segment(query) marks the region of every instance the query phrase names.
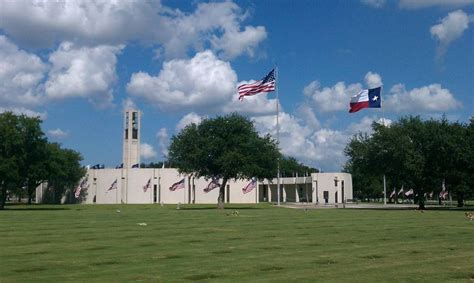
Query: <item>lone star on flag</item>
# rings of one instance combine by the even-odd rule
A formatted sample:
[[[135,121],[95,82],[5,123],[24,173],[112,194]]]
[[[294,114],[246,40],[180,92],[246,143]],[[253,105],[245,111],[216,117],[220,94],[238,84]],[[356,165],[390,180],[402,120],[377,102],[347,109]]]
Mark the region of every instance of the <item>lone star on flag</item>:
[[[377,101],[378,97],[379,96],[374,96],[373,99],[373,101]]]

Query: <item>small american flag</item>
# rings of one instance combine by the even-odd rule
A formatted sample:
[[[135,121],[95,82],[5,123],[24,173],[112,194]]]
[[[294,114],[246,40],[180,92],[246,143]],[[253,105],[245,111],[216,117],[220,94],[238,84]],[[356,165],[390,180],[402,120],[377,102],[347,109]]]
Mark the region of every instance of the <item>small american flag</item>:
[[[80,197],[80,192],[81,194],[82,189],[86,189],[87,188],[88,176],[87,174],[82,180],[80,184],[76,189],[75,192],[75,197],[76,199]]]
[[[405,192],[405,196],[408,196],[413,195],[414,192],[413,189],[408,190],[410,191]]]
[[[111,185],[107,191],[106,192],[106,193],[112,190],[116,190],[118,187],[118,185],[117,178]]]
[[[184,178],[178,182],[174,183],[169,189],[170,191],[174,191],[179,189],[183,189],[185,187],[184,182],[185,184],[185,180]]]
[[[150,188],[151,184],[151,178],[150,178],[147,183],[143,188],[144,192],[147,192],[147,189]]]
[[[243,84],[238,87],[239,100],[243,100],[244,96],[252,96],[256,94],[266,92],[270,92],[275,90],[275,82],[276,84],[275,75],[275,70],[273,69],[261,80],[254,83],[247,84]]]
[[[212,178],[211,182],[205,187],[203,191],[206,193],[207,193],[216,188],[220,187],[219,180],[218,178]]]
[[[256,179],[252,179],[243,189],[242,187],[242,192],[245,194],[249,193],[251,191],[256,187],[256,183],[257,183]]]
[[[394,189],[390,195],[389,198],[393,198],[396,194],[396,190],[394,187]]]

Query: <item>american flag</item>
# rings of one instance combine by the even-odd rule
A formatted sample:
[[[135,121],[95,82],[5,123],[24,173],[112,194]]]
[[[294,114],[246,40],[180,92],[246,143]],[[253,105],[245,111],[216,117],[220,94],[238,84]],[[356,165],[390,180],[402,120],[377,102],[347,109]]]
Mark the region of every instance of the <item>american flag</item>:
[[[394,187],[394,189],[390,195],[389,198],[393,198],[396,194],[396,190]]]
[[[151,184],[151,178],[150,178],[147,183],[143,188],[144,192],[147,192],[147,189],[150,188]]]
[[[106,193],[112,190],[116,190],[118,187],[118,185],[117,178],[111,185],[107,191],[106,192]]]
[[[408,190],[410,191],[405,192],[405,196],[408,196],[413,195],[414,192],[413,189]]]
[[[249,193],[251,191],[256,187],[256,183],[257,183],[256,179],[252,179],[243,189],[242,187],[242,192],[245,194]]]
[[[397,195],[399,195],[403,193],[404,191],[403,184],[400,190]]]
[[[218,178],[212,178],[211,182],[205,187],[203,191],[206,193],[207,193],[216,188],[220,187],[219,180]]]
[[[275,82],[276,84],[275,75],[275,70],[273,69],[261,80],[254,83],[247,84],[243,84],[238,87],[239,100],[243,100],[244,96],[252,96],[259,93],[266,92],[270,92],[275,90]]]
[[[76,189],[75,192],[75,197],[76,199],[80,197],[80,192],[81,194],[82,189],[86,189],[87,188],[86,184],[87,186],[88,179],[88,175],[86,175],[82,180],[80,184]]]
[[[185,180],[184,178],[178,182],[174,183],[169,189],[170,191],[174,191],[179,189],[183,189],[185,187],[184,182],[185,184]]]

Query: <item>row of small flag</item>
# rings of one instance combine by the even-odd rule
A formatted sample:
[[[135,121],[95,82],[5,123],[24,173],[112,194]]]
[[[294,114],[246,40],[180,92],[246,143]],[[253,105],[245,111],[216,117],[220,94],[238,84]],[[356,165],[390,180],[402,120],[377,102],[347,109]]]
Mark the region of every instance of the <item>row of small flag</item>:
[[[405,192],[404,191],[403,186],[399,191],[397,194],[396,189],[393,190],[390,195],[389,198],[393,198],[396,196],[400,196],[398,195],[403,194],[407,197],[408,197],[414,194],[413,188]],[[448,191],[444,189],[439,193],[439,198],[445,200],[443,199],[447,199],[448,193]],[[432,198],[434,194],[433,190],[432,192],[428,193],[424,193],[424,197],[427,197]]]
[[[349,104],[350,108],[349,113],[354,113],[364,108],[381,108],[381,87],[370,89],[364,89],[360,91],[356,94],[352,96]],[[259,93],[266,93],[271,92],[276,90],[276,84],[275,69],[272,69],[265,77],[260,80],[253,83],[243,84],[238,86],[238,90],[239,100],[242,102],[245,96],[251,96],[255,95]]]
[[[206,193],[207,193],[211,191],[216,188],[220,187],[220,185],[217,178],[212,178],[211,182],[202,190]],[[173,184],[172,185],[169,189],[170,191],[174,191],[185,188],[185,178],[184,178],[179,181]],[[250,192],[251,191],[256,187],[256,183],[257,183],[256,179],[252,179],[243,189],[242,187],[242,192],[245,194]],[[119,180],[115,179],[106,192],[117,189],[118,181]],[[77,195],[79,195],[80,191],[87,182],[87,179],[84,179],[81,183],[76,190]],[[151,179],[150,177],[148,181],[143,187],[143,191],[146,192],[150,187],[151,189]]]
[[[88,165],[85,167],[88,169],[105,169],[105,165],[103,164],[97,164],[92,166]],[[131,165],[131,168],[140,168],[140,165],[138,163]],[[118,169],[123,168],[123,163],[121,164],[116,166],[115,169]]]

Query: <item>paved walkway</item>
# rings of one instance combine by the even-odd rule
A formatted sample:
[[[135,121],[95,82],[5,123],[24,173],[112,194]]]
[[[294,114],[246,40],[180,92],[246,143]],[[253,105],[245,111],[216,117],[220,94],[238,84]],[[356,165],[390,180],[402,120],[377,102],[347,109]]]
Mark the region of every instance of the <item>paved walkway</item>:
[[[318,205],[311,203],[284,203],[279,206],[286,208],[299,209],[334,209],[338,208],[340,209],[344,208],[353,209],[380,209],[384,210],[391,209],[389,210],[410,209],[415,209],[419,206],[415,204],[387,204],[385,205],[381,204],[359,203],[348,203],[344,205],[340,204],[334,205],[335,204],[325,205],[318,204]]]

